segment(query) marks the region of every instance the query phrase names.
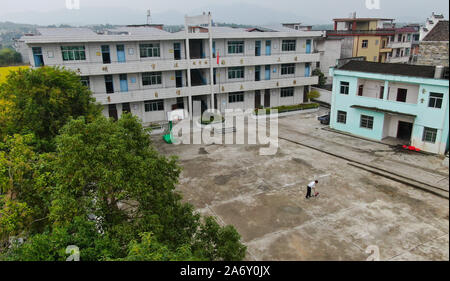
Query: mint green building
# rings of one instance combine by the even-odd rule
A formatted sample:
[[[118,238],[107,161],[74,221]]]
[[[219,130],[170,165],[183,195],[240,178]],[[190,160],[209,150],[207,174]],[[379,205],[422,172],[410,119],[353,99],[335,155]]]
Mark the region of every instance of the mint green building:
[[[330,115],[330,124],[331,128],[378,141],[388,141],[392,143],[408,144],[419,148],[425,151],[437,154],[445,154],[449,148],[449,91],[448,68],[441,67],[359,61],[350,61],[344,65],[330,70],[330,75],[333,79],[332,105]]]

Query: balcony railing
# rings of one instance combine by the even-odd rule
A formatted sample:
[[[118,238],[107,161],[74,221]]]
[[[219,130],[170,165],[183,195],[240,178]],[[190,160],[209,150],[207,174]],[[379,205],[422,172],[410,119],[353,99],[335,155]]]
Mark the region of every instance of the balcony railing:
[[[326,34],[330,36],[349,36],[360,35],[358,36],[365,35],[375,35],[390,36],[395,35],[395,31],[390,29],[379,29],[377,30],[328,30],[327,29]]]
[[[125,62],[115,62],[108,64],[104,64],[100,62],[75,62],[56,64],[54,65],[62,66],[75,71],[83,76],[94,75],[119,74],[126,73],[134,73],[158,71],[165,71],[182,70],[187,69],[188,65],[187,60],[161,59],[144,59],[140,60],[129,60]],[[219,57],[219,64],[216,63],[217,57],[212,62],[214,67],[219,68],[223,67],[242,66],[274,64],[293,63],[316,62],[320,60],[320,53],[313,53],[284,52],[281,54],[273,54],[269,56],[231,56]],[[209,59],[190,59],[190,69],[209,68],[211,63]]]
[[[410,48],[412,44],[409,40],[408,42],[389,42],[388,44],[388,48]]]
[[[102,104],[111,104],[129,102],[134,102],[157,99],[174,98],[188,96],[189,92],[187,87],[181,87],[179,88],[172,87],[168,88],[162,88],[142,89],[125,92],[117,92],[109,94],[105,93],[93,93],[96,100]],[[257,90],[273,88],[291,87],[318,84],[318,76],[314,76],[310,77],[295,77],[256,81],[243,81],[214,84],[214,93],[222,93]],[[199,86],[191,86],[191,93],[193,96],[200,95],[206,95],[211,93],[210,89],[210,85],[203,85]]]

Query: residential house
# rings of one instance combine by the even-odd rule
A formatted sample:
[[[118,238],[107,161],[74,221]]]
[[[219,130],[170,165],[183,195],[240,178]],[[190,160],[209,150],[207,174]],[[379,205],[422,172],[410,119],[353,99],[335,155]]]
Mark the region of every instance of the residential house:
[[[330,126],[334,129],[377,141],[385,141],[389,143],[412,145],[427,152],[443,154],[449,151],[449,92],[448,67],[446,72],[443,67],[425,66],[395,63],[379,63],[363,61],[350,61],[342,66],[330,70],[333,80],[332,106],[330,116]]]
[[[417,57],[417,64],[422,65],[445,66],[449,66],[449,20],[440,20],[427,34],[419,44],[419,53]]]

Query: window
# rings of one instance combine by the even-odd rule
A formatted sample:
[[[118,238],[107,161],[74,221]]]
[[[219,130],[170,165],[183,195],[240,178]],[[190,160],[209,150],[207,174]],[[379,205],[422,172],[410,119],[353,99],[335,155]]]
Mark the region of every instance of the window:
[[[373,129],[373,118],[372,116],[362,115],[361,116],[360,123],[360,127],[362,128]]]
[[[384,86],[380,86],[379,99],[383,99],[384,95]]]
[[[411,34],[408,34],[407,37],[407,41],[411,41]]]
[[[177,97],[176,104],[176,109],[184,109],[184,101],[183,97]]]
[[[158,43],[154,43],[150,44],[140,44],[140,56],[141,58],[152,57],[160,57],[160,44]]]
[[[242,102],[244,101],[244,93],[242,92],[239,92],[235,93],[229,93],[229,103],[233,103]]]
[[[108,64],[111,63],[110,48],[110,46],[108,45],[102,45],[101,48],[102,57],[103,61],[104,64]]]
[[[399,88],[398,87],[397,93],[397,97],[396,101],[401,102],[406,102],[407,94],[407,89]]]
[[[90,88],[90,81],[89,76],[81,76],[80,78],[81,84],[89,88]]]
[[[349,93],[349,82],[347,82],[341,81],[340,84],[340,94],[344,94],[348,95]]]
[[[435,108],[441,108],[442,106],[443,98],[443,94],[441,93],[430,93],[429,102],[428,107]]]
[[[421,139],[425,142],[435,143],[436,141],[437,133],[437,129],[432,128],[424,127],[423,138]]]
[[[228,69],[228,77],[229,79],[233,79],[244,78],[244,67],[231,67],[229,68]]]
[[[410,52],[410,49],[409,48],[405,48],[405,56],[409,56]]]
[[[377,46],[379,44],[379,40],[377,40],[379,39],[375,40],[375,45]]]
[[[130,104],[131,103],[123,103],[122,106],[122,113],[131,113]]]
[[[163,100],[154,100],[152,101],[146,101],[144,102],[145,112],[156,111],[163,111],[164,109],[164,105]]]
[[[160,72],[148,72],[142,74],[142,82],[144,86],[150,85],[161,84],[162,84],[162,73]]]
[[[368,40],[362,40],[362,48],[368,48]]]
[[[346,124],[346,122],[347,112],[343,111],[337,111],[337,122],[339,123]]]
[[[294,40],[283,40],[282,43],[282,51],[295,51],[296,49],[296,41]]]
[[[293,97],[294,95],[294,89],[293,87],[290,87],[286,88],[281,88],[280,92],[280,96],[283,98],[286,97]]]
[[[295,64],[282,64],[281,67],[281,75],[294,74],[295,74]]]
[[[401,42],[402,40],[402,35],[400,34],[398,34],[398,40],[396,41]]]
[[[85,47],[83,46],[62,46],[61,49],[62,53],[63,61],[85,60],[86,60],[85,49]]]
[[[244,41],[228,41],[228,53],[231,54],[238,54],[243,53],[244,49]]]
[[[358,96],[363,96],[363,93],[364,85],[360,85],[358,89]]]
[[[104,76],[106,91],[108,93],[114,93],[113,78],[113,76],[111,75],[106,75]]]

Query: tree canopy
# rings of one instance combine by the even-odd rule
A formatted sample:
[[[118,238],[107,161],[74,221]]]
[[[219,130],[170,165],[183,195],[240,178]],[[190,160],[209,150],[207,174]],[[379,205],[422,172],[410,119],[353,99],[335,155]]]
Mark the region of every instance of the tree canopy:
[[[76,79],[76,75],[64,70],[47,68],[12,74],[0,92],[1,96],[11,101],[13,111],[23,108],[31,113],[40,125],[33,126],[31,117],[19,115],[22,120],[11,119],[2,132],[3,141],[0,145],[0,260],[65,260],[68,256],[67,247],[73,245],[79,248],[81,260],[241,260],[245,257],[246,248],[240,241],[240,236],[233,226],[220,226],[213,217],[201,217],[190,204],[182,203],[182,196],[176,190],[181,169],[175,157],[169,158],[159,154],[153,147],[148,132],[137,118],[125,113],[116,121],[99,115],[87,89]],[[46,106],[62,111],[45,120],[50,123],[39,122],[40,114],[32,110],[38,108],[48,110]],[[49,146],[42,150],[43,139]],[[27,93],[37,96],[27,98]],[[12,89],[20,91],[13,95]]]
[[[21,54],[14,50],[9,48],[1,48],[0,51],[0,66],[9,66],[16,65],[22,63],[22,58]]]
[[[10,73],[6,82],[0,85],[0,137],[16,133],[25,134],[33,133],[38,143],[37,147],[42,150],[48,151],[53,149],[53,139],[57,135],[60,128],[65,125],[70,116],[75,118],[83,116],[90,121],[100,114],[100,107],[94,103],[94,99],[89,89],[80,84],[80,77],[71,71],[49,67],[34,69],[23,69]]]
[[[327,77],[321,71],[319,68],[317,68],[313,70],[312,73],[313,76],[318,76],[318,82],[317,86],[321,88],[326,84]]]

